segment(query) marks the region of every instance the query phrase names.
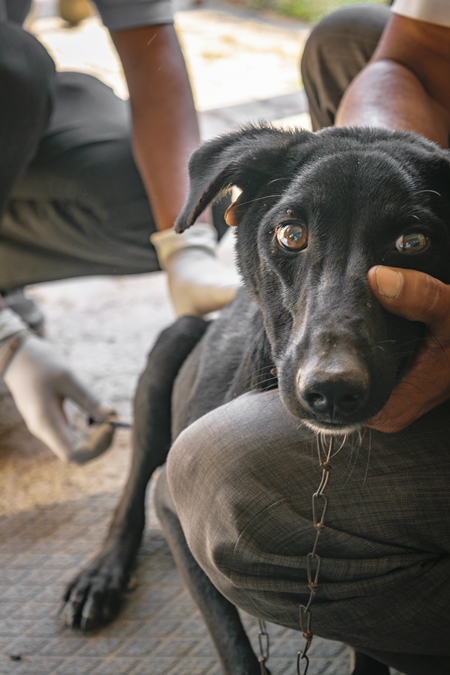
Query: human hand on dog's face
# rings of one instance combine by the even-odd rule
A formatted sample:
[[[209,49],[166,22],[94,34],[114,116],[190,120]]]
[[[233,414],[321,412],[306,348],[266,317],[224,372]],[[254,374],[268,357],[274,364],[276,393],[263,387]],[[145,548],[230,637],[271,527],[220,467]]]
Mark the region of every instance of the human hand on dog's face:
[[[450,286],[422,272],[378,266],[369,270],[368,279],[372,292],[386,310],[410,320],[423,322],[427,329],[425,341],[418,351],[410,369],[395,389],[383,409],[369,422],[368,426],[377,430],[389,433],[399,432],[427,412],[450,398]]]

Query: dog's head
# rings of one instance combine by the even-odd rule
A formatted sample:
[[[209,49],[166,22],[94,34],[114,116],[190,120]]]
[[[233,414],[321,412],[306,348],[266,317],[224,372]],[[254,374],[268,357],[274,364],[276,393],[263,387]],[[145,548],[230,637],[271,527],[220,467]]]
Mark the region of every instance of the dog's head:
[[[228,211],[227,222],[236,226],[238,263],[248,291],[261,310],[277,369],[281,395],[288,410],[317,430],[340,433],[351,430],[379,411],[409,364],[423,334],[423,325],[406,321],[383,310],[370,291],[366,277],[369,267],[378,264],[421,270],[450,284],[450,161],[448,153],[414,134],[372,129],[326,129],[321,132],[283,131],[264,125],[246,128],[206,143],[193,155],[190,165],[191,193],[177,224],[179,231],[188,228],[212,201],[235,185],[243,191]]]

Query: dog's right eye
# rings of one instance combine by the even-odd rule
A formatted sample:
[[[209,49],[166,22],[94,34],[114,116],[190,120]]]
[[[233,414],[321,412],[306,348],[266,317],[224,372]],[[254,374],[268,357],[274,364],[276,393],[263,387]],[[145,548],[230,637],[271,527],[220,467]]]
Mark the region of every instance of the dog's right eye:
[[[288,223],[278,226],[276,232],[276,237],[279,244],[285,249],[292,251],[300,251],[307,247],[308,239],[308,233],[305,227],[298,223]]]

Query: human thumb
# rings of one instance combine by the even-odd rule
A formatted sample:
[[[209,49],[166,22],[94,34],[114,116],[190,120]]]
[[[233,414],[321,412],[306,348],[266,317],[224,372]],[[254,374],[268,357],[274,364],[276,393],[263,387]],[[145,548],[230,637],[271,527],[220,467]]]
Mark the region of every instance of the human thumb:
[[[445,284],[425,273],[413,270],[401,269],[382,266],[377,266],[370,269],[368,273],[368,282],[373,293],[386,310],[412,321],[419,321],[428,325],[448,319],[450,303],[450,286]]]

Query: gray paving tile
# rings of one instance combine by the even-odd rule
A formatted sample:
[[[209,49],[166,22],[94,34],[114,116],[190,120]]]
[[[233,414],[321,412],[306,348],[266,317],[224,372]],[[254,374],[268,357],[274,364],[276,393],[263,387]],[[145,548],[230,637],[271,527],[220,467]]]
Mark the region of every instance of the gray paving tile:
[[[2,618],[6,618],[11,617],[13,613],[16,608],[16,603],[12,602],[6,602],[2,601],[0,601],[0,619]]]
[[[39,653],[44,649],[48,642],[48,638],[33,638],[28,636],[26,637],[22,637],[12,640],[8,648],[9,654],[14,654],[19,655],[23,658]]]
[[[17,569],[7,567],[3,567],[3,569],[0,569],[0,586],[6,587],[12,584],[23,584],[29,574],[29,570]]]
[[[105,661],[97,668],[92,672],[96,675],[130,675],[139,665],[139,660],[131,658],[127,658],[115,656],[112,659]]]
[[[12,672],[22,675],[52,675],[57,667],[61,663],[61,659],[36,656],[31,658],[29,657],[24,659],[16,664],[16,668]],[[72,675],[78,674],[77,671],[73,671]]]
[[[8,638],[14,637],[18,637],[24,635],[29,629],[32,622],[25,620],[17,620],[8,617],[0,619],[0,636]]]
[[[107,656],[115,652],[123,646],[124,640],[118,637],[114,638],[104,638],[100,633],[98,636],[87,638],[84,645],[80,648],[79,653],[80,657],[88,657]]]
[[[195,642],[193,639],[180,639],[174,636],[171,636],[155,648],[153,655],[155,658],[176,657],[179,663],[183,662],[193,649]]]
[[[134,636],[136,639],[155,638],[165,639],[168,636],[176,634],[177,631],[180,625],[180,621],[177,619],[163,619],[159,618],[149,624],[147,623],[142,624],[138,623]]]
[[[15,604],[11,616],[14,619],[24,619],[33,620],[37,617],[43,616],[47,618],[55,616],[56,608],[53,602],[48,603],[46,602],[33,600],[32,602],[19,602]]]
[[[133,670],[131,675],[168,675],[174,671],[179,675],[190,675],[189,667],[185,668],[184,664],[174,657],[169,657],[153,658],[151,660],[142,662]],[[115,675],[112,673],[108,673],[108,675]]]
[[[220,666],[217,662],[207,671],[206,675],[222,675],[222,671]]]
[[[11,659],[8,655],[0,654],[0,673],[3,675],[8,675],[15,672],[19,664]]]
[[[56,619],[52,620],[45,617],[38,617],[36,620],[32,621],[31,620],[23,621],[23,623],[29,625],[23,633],[28,637],[54,637],[60,631],[60,627],[59,623]]]
[[[41,651],[41,655],[67,657],[72,656],[76,654],[80,654],[85,646],[87,638],[74,635],[71,635],[68,631],[57,635],[53,634],[52,639],[50,639]]]
[[[188,675],[204,675],[214,664],[214,660],[210,658],[204,658],[200,657],[194,659],[190,658],[186,658],[176,665],[172,670],[168,671],[170,675],[181,675],[181,673]]]
[[[123,645],[122,645],[118,651],[118,655],[122,657],[132,657],[130,656],[141,657],[150,654],[156,651],[158,647],[162,645],[162,641],[154,638],[138,638],[134,637],[128,641]]]
[[[97,635],[86,637],[63,628],[55,615],[64,585],[81,562],[70,529],[63,554],[54,552],[54,548],[64,544],[64,538],[48,545],[47,556],[33,547],[27,552],[6,559],[3,581],[10,580],[2,589],[7,598],[0,605],[0,643],[4,675],[11,673],[27,673],[35,675],[83,675],[87,673],[102,675],[156,675],[164,673],[168,675],[212,675],[218,668],[215,651],[199,613],[183,586],[162,534],[154,530],[146,532],[136,574],[138,584],[135,590],[126,596],[124,610],[119,619]],[[293,672],[299,634],[270,624],[273,675]],[[342,645],[317,640],[314,646],[319,658],[311,658],[317,673],[334,664],[338,675],[347,667]],[[90,518],[91,500],[87,499],[77,504],[77,522],[83,530],[82,513]],[[255,619],[244,614],[244,620],[256,646],[258,627]],[[21,655],[21,661],[13,662],[8,658],[11,653]],[[21,568],[13,567],[19,561]],[[99,506],[99,499],[92,500]],[[65,515],[71,518],[69,509]]]
[[[199,641],[197,643],[194,647],[190,655],[192,658],[197,657],[207,657],[217,660],[217,655],[212,641],[208,636],[207,638]]]
[[[57,665],[54,670],[47,673],[45,675],[64,675],[90,675],[96,668],[101,666],[103,662],[101,658],[77,657],[65,660]]]

